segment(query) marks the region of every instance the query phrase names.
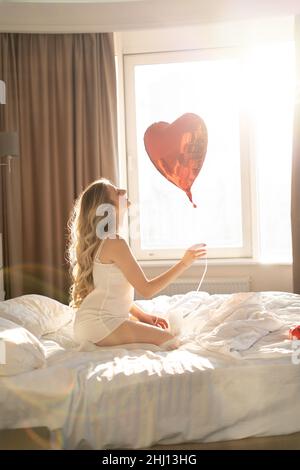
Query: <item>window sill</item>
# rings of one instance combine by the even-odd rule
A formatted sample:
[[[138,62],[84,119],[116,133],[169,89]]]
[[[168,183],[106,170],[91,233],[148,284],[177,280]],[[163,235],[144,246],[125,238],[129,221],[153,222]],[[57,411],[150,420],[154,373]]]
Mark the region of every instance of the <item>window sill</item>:
[[[292,262],[285,261],[265,262],[261,262],[252,258],[237,258],[223,259],[208,259],[208,265],[215,266],[238,266],[242,265],[244,266],[248,265],[273,266],[292,266]],[[170,267],[177,263],[179,259],[169,260],[138,260],[141,267]],[[201,266],[204,264],[204,260],[199,261],[195,261],[188,269],[194,266]]]

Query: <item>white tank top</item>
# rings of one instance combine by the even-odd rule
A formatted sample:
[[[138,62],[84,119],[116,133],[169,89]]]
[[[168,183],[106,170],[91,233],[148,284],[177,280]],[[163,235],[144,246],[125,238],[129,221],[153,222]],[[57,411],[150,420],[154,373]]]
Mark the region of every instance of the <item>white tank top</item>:
[[[114,263],[101,263],[97,259],[106,239],[103,239],[97,252],[93,264],[93,278],[94,288],[83,300],[76,313],[75,325],[75,331],[87,340],[96,341],[95,337],[99,340],[109,334],[125,320],[129,318],[129,310],[134,299],[134,289],[118,266]]]

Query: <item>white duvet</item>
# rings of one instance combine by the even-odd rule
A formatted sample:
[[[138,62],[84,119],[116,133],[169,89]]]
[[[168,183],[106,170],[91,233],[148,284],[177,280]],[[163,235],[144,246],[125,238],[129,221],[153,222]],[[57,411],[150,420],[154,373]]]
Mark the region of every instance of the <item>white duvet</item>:
[[[163,351],[157,346],[144,344],[124,345],[117,348],[100,348],[86,347],[87,352],[79,351],[72,338],[72,323],[41,338],[47,357],[47,367],[20,375],[0,379],[0,428],[47,426],[52,430],[62,429],[63,447],[69,449],[87,447],[96,449],[133,448],[148,447],[152,445],[195,441],[210,442],[256,436],[287,434],[300,431],[300,342],[288,340],[288,329],[300,323],[300,295],[281,292],[244,293],[226,295],[213,295],[193,291],[187,296],[159,296],[151,300],[135,301],[145,310],[169,318],[173,330],[179,332],[182,344],[177,350]]]

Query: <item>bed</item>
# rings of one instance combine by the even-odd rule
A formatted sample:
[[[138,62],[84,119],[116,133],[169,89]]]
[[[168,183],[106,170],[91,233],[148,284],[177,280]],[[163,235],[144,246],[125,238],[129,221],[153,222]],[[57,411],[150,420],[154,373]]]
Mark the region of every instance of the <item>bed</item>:
[[[182,342],[178,350],[164,351],[157,346],[148,344],[122,345],[118,347],[96,348],[89,344],[81,351],[72,336],[73,315],[70,308],[44,296],[28,295],[0,303],[0,318],[15,323],[31,334],[39,342],[37,355],[41,348],[45,358],[43,364],[23,372],[0,376],[0,441],[3,448],[120,449],[195,449],[284,448],[300,449],[300,341],[289,339],[288,330],[300,323],[300,295],[283,292],[255,292],[213,295],[203,292],[191,291],[188,295],[158,296],[150,300],[140,300],[135,302],[145,310],[171,319],[171,314],[179,320]]]

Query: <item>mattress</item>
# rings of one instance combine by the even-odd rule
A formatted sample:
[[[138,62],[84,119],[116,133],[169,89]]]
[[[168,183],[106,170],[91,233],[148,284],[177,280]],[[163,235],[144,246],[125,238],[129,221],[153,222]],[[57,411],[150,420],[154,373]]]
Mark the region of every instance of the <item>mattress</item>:
[[[158,346],[147,344],[121,345],[117,347],[94,347],[80,352],[72,337],[72,322],[54,333],[41,337],[47,356],[47,367],[11,377],[0,378],[0,429],[11,429],[47,426],[52,433],[60,429],[63,449],[73,449],[87,447],[95,449],[139,448],[188,442],[211,442],[226,441],[251,437],[285,435],[300,431],[300,408],[298,402],[300,391],[300,342],[288,339],[288,329],[300,323],[300,295],[283,292],[240,293],[221,295],[192,291],[187,295],[159,296],[154,299],[135,301],[146,311],[178,321],[182,343],[178,350],[162,351]]]

